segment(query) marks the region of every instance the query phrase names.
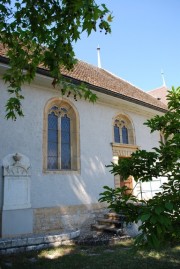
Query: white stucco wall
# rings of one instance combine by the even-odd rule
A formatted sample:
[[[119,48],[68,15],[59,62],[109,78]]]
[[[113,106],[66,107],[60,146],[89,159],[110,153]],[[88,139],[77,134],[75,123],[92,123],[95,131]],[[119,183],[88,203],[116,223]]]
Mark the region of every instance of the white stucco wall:
[[[112,150],[110,144],[112,140],[111,128],[107,129],[107,122],[111,122],[111,117],[108,113],[108,110],[103,111],[102,106],[96,105],[83,101],[74,102],[80,117],[80,139],[81,169],[80,174],[71,175],[51,174],[44,174],[42,171],[42,155],[43,137],[42,133],[43,127],[43,110],[46,103],[52,96],[58,96],[57,92],[46,89],[38,88],[35,85],[31,86],[24,86],[23,93],[25,97],[23,104],[24,118],[18,118],[15,122],[3,119],[5,115],[4,108],[5,100],[7,96],[5,89],[5,85],[1,82],[0,87],[1,113],[0,124],[1,128],[0,137],[0,159],[2,167],[2,160],[8,153],[19,152],[29,157],[31,164],[32,171],[31,180],[31,203],[33,208],[88,203],[96,203],[103,185],[109,185],[113,186],[113,177],[104,166],[112,161]],[[2,177],[1,179],[1,194],[2,192]]]
[[[130,117],[133,123],[136,137],[136,144],[141,148],[150,150],[153,146],[157,146],[158,134],[150,134],[149,129],[142,124],[155,112],[142,108],[135,109],[129,104],[122,100],[113,105],[113,100],[108,101],[108,97],[105,96],[106,103],[100,98],[98,102],[94,104],[79,99],[76,103],[71,97],[66,99],[73,102],[79,114],[80,120],[80,164],[81,168],[80,173],[66,175],[49,173],[47,174],[43,173],[43,112],[46,102],[53,97],[60,96],[60,93],[52,89],[50,81],[43,78],[46,86],[41,86],[37,84],[27,85],[23,87],[23,94],[25,97],[23,104],[24,117],[18,118],[15,122],[4,119],[5,113],[4,105],[8,97],[6,87],[2,81],[0,83],[0,165],[0,169],[2,169],[2,159],[7,155],[15,152],[19,152],[25,155],[30,159],[31,167],[31,202],[32,208],[51,207],[67,205],[72,205],[96,203],[99,198],[99,194],[103,189],[104,185],[114,186],[114,181],[113,177],[105,166],[109,164],[112,160],[112,148],[110,143],[113,142],[112,121],[113,117],[118,113],[125,113]],[[2,174],[0,170],[0,194],[2,194]],[[2,199],[0,199],[0,207],[2,207]]]

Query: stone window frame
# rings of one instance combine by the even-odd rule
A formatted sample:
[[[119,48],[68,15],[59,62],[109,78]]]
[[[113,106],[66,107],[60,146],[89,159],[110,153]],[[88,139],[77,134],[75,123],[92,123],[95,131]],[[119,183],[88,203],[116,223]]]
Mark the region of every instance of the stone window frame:
[[[80,143],[79,132],[80,128],[79,119],[79,114],[76,107],[74,105],[71,101],[67,100],[64,98],[56,97],[50,98],[47,102],[44,107],[43,124],[43,173],[64,174],[80,173]],[[48,115],[52,107],[62,107],[62,106],[66,108],[68,110],[68,114],[70,118],[71,124],[71,131],[70,129],[71,137],[71,169],[67,170],[60,170],[62,169],[52,170],[48,169],[48,163],[47,165],[48,155]],[[60,136],[60,131],[59,134]]]
[[[119,113],[113,117],[112,122],[112,133],[113,141],[111,144],[112,147],[113,163],[118,164],[119,157],[120,158],[130,158],[132,153],[138,150],[140,148],[139,147],[136,143],[135,131],[134,127],[133,122],[128,115],[121,113]],[[128,144],[120,143],[115,143],[114,140],[114,126],[115,122],[118,118],[119,121],[123,120],[126,124],[125,123],[127,130],[128,128]],[[120,186],[120,175],[115,175],[114,178],[114,186],[115,188]],[[134,187],[134,181],[133,177],[131,178],[132,182],[132,187]]]

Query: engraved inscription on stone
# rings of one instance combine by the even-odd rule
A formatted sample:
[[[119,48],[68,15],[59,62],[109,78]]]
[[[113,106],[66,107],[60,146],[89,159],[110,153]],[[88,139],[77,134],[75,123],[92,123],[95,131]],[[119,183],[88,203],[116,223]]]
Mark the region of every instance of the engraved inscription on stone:
[[[130,157],[132,153],[136,151],[138,148],[137,146],[133,145],[127,145],[129,146],[122,144],[116,144],[112,143],[113,156],[126,157]]]
[[[7,176],[28,176],[29,168],[26,168],[22,166],[18,165],[13,165],[15,166],[10,166],[4,167],[4,175]]]
[[[25,156],[19,153],[15,153],[17,154],[10,154],[5,157],[3,161],[3,165],[4,187],[4,193],[3,210],[21,209],[25,208],[29,208],[31,207],[30,200],[30,164],[29,159]]]
[[[26,179],[25,181],[23,177],[16,177],[16,180],[14,181],[13,177],[7,177],[6,179],[6,183],[4,189],[6,196],[5,194],[4,201],[4,205],[6,205],[6,208],[23,208],[21,207],[26,208],[28,204],[29,200],[28,186],[28,182]]]

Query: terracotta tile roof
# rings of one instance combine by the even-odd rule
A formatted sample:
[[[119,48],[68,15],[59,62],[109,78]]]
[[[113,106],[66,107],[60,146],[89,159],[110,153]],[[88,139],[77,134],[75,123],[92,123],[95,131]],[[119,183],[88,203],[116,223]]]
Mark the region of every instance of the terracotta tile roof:
[[[134,100],[141,101],[144,103],[149,104],[158,108],[167,109],[167,106],[162,103],[147,93],[134,86],[128,82],[122,79],[103,69],[94,66],[79,60],[72,71],[62,70],[62,74],[73,78],[90,84],[97,87],[105,89],[105,90],[113,92],[118,93],[127,97],[133,98]]]
[[[160,87],[156,89],[149,91],[148,92],[149,94],[157,99],[158,99],[166,105],[167,105],[168,102],[167,101],[166,97],[168,92],[168,88],[167,87],[163,85],[163,86]]]
[[[104,93],[111,94],[115,94],[119,98],[126,99],[134,103],[138,103],[141,105],[150,107],[156,110],[163,110],[163,111],[167,110],[167,106],[153,97],[149,94],[145,92],[134,86],[128,82],[122,79],[103,69],[94,66],[89,64],[82,61],[78,61],[76,65],[74,66],[73,70],[69,71],[64,69],[61,70],[61,73],[65,76],[72,78],[81,82],[87,83],[91,87],[95,87],[97,91],[101,89]],[[4,48],[0,44],[0,56],[5,57],[6,52]],[[49,71],[41,67],[40,70]]]

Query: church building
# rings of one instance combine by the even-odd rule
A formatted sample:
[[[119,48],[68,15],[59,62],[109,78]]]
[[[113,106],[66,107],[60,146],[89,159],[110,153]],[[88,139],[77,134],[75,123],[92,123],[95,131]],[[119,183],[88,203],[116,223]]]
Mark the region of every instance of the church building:
[[[47,70],[43,68],[38,68],[35,80],[30,85],[24,84],[22,88],[22,94],[26,98],[22,101],[24,117],[20,117],[15,121],[5,119],[5,105],[9,97],[6,85],[2,78],[8,67],[8,60],[1,47],[0,54],[0,192],[0,237],[12,237],[27,234],[80,229],[89,225],[96,215],[105,209],[106,205],[98,202],[99,195],[103,190],[103,186],[118,187],[122,184],[119,176],[114,177],[105,166],[122,158],[131,158],[131,153],[139,149],[151,150],[157,146],[161,135],[157,132],[151,134],[148,127],[143,123],[156,115],[161,115],[167,111],[167,106],[156,97],[154,97],[102,68],[96,67],[79,60],[72,71],[62,70],[62,76],[73,84],[80,85],[81,83],[96,94],[98,98],[94,104],[77,97],[76,101],[73,96],[62,95],[60,90],[52,87],[52,78]],[[161,179],[135,187],[135,183],[131,177],[127,183],[133,188],[136,195],[147,199],[160,189]]]

